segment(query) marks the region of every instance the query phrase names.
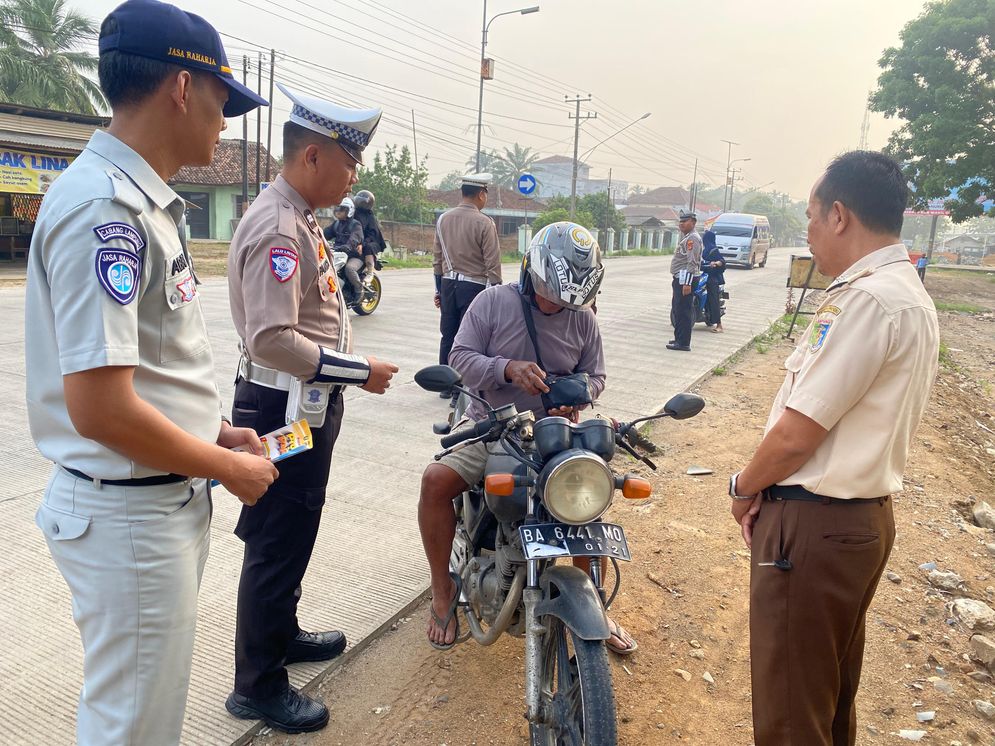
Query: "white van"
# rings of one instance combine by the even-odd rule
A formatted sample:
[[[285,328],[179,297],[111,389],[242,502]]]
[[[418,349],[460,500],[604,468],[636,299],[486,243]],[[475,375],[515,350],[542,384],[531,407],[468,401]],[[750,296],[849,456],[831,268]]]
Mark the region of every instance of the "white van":
[[[716,244],[721,254],[729,265],[739,265],[751,270],[754,266],[765,267],[771,242],[771,236],[769,222],[766,216],[735,213],[722,213],[711,227],[716,236]]]

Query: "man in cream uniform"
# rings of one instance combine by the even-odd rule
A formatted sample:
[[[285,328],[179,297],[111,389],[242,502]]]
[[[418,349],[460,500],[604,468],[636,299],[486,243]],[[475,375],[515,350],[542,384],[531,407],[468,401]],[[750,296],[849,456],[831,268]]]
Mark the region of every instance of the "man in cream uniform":
[[[373,393],[383,394],[397,366],[353,353],[348,310],[337,284],[329,250],[312,211],[339,203],[356,179],[356,168],[381,116],[380,109],[352,110],[280,87],[293,103],[291,118],[284,126],[284,168],[271,186],[257,197],[240,222],[229,253],[229,284],[232,315],[243,353],[234,399],[233,421],[263,434],[303,416],[310,421],[314,442],[312,450],[279,463],[280,477],[257,507],[245,507],[234,532],[246,543],[238,597],[235,686],[225,705],[231,714],[241,718],[263,719],[269,726],[291,733],[317,730],[329,722],[326,705],[289,687],[286,664],[330,659],[343,651],[347,642],[341,631],[307,632],[300,630],[296,612],[303,578],[317,537],[334,444],[343,418],[343,386],[352,385]]]
[[[179,743],[192,658],[198,588],[207,553],[211,506],[208,481],[214,477],[245,503],[255,503],[276,476],[275,467],[261,456],[228,450],[236,446],[262,451],[255,433],[222,422],[211,354],[183,224],[184,202],[166,184],[182,165],[209,165],[226,116],[238,116],[266,102],[233,80],[218,34],[204,19],[155,0],[129,0],[110,14],[101,25],[99,78],[114,115],[107,132],[97,131],[81,155],[49,190],[40,209],[30,253],[26,299],[27,400],[32,434],[42,454],[57,464],[36,517],[53,557],[72,594],[74,616],[84,647],[84,679],[76,725],[79,744],[153,746]]]
[[[819,272],[836,278],[801,343],[785,362],[786,377],[771,410],[764,438],[750,463],[730,480],[733,513],[751,550],[750,633],[755,744],[759,746],[852,746],[856,741],[855,699],[861,673],[866,613],[896,537],[891,495],[900,491],[911,439],[924,411],[937,367],[939,336],[935,309],[899,239],[909,190],[899,165],[880,153],[855,151],[836,158],[813,187],[808,206],[808,241]]]

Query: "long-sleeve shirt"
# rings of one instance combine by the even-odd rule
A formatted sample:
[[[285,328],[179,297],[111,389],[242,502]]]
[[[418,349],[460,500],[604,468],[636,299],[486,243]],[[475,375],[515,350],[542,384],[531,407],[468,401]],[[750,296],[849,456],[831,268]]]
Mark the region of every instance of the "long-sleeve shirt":
[[[433,252],[433,268],[435,276],[444,276],[451,271],[491,285],[501,284],[502,280],[498,234],[493,220],[479,211],[474,205],[464,203],[443,213],[437,220]]]
[[[483,396],[495,408],[511,403],[521,412],[532,409],[538,419],[546,416],[540,397],[530,395],[505,380],[505,368],[510,361],[535,361],[536,357],[526,326],[517,284],[487,288],[472,302],[463,319],[450,355],[450,364],[462,374],[465,385]],[[594,313],[589,308],[582,311],[563,310],[549,316],[533,307],[533,314],[538,342],[546,374],[565,375],[582,371],[589,375],[592,399],[596,400],[605,387],[606,372],[601,336]],[[469,417],[480,419],[487,415],[482,405],[474,400],[466,411]]]
[[[348,217],[346,220],[335,220],[324,229],[324,237],[333,245],[333,250],[343,252],[355,257],[360,257],[362,252],[360,247],[364,239],[364,232],[361,222]]]
[[[683,271],[689,272],[689,278],[692,278],[701,274],[701,264],[703,248],[702,239],[696,231],[681,236],[673,257],[670,270],[672,275],[677,275]],[[683,284],[691,284],[690,279],[686,280],[682,279]]]

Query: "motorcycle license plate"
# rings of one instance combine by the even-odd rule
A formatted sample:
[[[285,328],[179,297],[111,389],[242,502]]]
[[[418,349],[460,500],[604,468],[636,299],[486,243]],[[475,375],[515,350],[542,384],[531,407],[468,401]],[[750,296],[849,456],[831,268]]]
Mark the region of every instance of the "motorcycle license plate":
[[[615,524],[605,523],[592,523],[581,526],[553,523],[520,526],[518,530],[522,541],[524,552],[527,559],[540,559],[562,557],[589,556],[608,556],[627,561],[632,560],[622,527]]]

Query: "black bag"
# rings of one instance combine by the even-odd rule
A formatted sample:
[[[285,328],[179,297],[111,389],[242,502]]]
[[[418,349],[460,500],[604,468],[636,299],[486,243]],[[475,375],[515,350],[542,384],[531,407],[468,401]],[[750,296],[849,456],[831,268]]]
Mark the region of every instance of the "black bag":
[[[549,375],[547,370],[546,384],[550,391],[541,395],[543,406],[546,411],[563,407],[577,407],[594,403],[590,391],[589,377],[587,373],[575,372],[569,375],[559,376]],[[527,328],[535,353],[537,365],[545,371],[546,369],[542,362],[537,341],[537,336],[529,300],[523,295],[519,294]]]

